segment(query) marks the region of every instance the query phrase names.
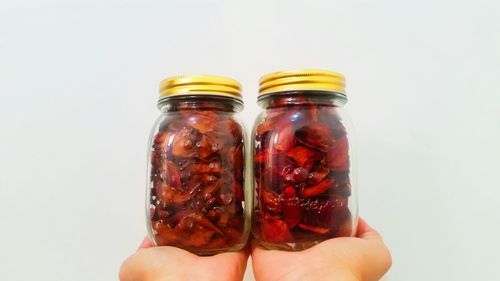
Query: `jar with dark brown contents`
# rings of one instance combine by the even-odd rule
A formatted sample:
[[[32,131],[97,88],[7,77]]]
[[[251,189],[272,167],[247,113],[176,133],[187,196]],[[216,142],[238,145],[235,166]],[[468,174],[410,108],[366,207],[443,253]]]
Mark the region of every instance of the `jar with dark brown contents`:
[[[253,134],[254,145],[253,149],[256,198],[253,234],[258,242],[264,247],[270,249],[301,250],[330,238],[354,235],[357,222],[357,200],[355,192],[355,180],[352,164],[352,148],[349,140],[351,136],[345,114],[342,107],[347,101],[344,89],[344,76],[338,73],[318,70],[294,70],[268,74],[260,79],[260,93],[258,101],[263,109],[256,122]]]
[[[162,113],[152,131],[150,144],[149,175],[147,194],[147,221],[150,237],[156,246],[176,246],[200,255],[209,255],[221,252],[240,250],[246,243],[250,228],[250,207],[246,207],[244,172],[245,137],[244,128],[235,116],[243,107],[239,83],[229,78],[204,75],[174,77],[164,80],[161,84],[158,106]]]

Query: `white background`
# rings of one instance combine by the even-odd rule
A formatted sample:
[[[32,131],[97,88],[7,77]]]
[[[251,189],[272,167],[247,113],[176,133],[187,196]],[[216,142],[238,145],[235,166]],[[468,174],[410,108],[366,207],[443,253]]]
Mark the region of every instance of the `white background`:
[[[249,126],[257,113],[256,94],[258,77],[267,72],[298,67],[331,69],[343,72],[347,76],[349,102],[346,107],[357,127],[358,139],[360,214],[382,233],[393,254],[394,264],[386,280],[499,280],[498,265],[500,261],[500,219],[498,203],[500,196],[500,1],[419,1],[136,1],[21,1],[0,3],[0,279],[6,281],[29,280],[117,280],[119,265],[137,246],[145,234],[144,199],[146,143],[150,128],[157,115],[156,102],[159,81],[167,76],[190,73],[211,73],[237,78],[244,86],[246,107],[244,115]]]

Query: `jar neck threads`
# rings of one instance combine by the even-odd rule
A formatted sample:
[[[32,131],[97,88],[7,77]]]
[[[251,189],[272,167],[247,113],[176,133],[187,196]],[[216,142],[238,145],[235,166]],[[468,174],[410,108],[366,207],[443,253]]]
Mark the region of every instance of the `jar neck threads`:
[[[258,101],[259,105],[265,108],[272,108],[297,105],[303,106],[312,105],[335,106],[343,106],[347,102],[347,98],[344,94],[328,91],[302,90],[297,91],[287,91],[275,93],[270,93],[266,95],[259,97]]]
[[[243,108],[243,102],[237,99],[229,97],[208,95],[206,96],[198,94],[196,95],[186,95],[178,96],[166,97],[158,101],[158,108],[163,112],[171,112],[183,110],[205,110],[225,112],[240,112]]]

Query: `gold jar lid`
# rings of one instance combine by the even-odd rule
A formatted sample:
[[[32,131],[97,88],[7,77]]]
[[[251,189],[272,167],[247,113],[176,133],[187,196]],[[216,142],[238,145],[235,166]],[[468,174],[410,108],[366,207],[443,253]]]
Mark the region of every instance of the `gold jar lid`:
[[[226,77],[211,75],[184,75],[180,76],[176,76],[168,78],[160,82],[160,99],[171,96],[192,95],[205,95],[226,96],[235,98],[239,100],[242,100],[240,83],[235,80]]]
[[[278,92],[298,90],[307,90],[330,91],[338,93],[345,94],[345,77],[340,73],[331,71],[310,69],[298,69],[294,70],[291,70],[275,72],[264,75],[259,81],[259,96],[267,95],[268,94]]]

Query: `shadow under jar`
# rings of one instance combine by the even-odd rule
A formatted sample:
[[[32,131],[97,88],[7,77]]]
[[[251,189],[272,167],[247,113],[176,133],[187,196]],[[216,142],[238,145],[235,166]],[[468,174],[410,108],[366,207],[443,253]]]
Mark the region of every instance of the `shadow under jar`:
[[[160,97],[158,106],[162,113],[155,125],[151,134],[148,172],[149,176],[146,201],[148,233],[154,245],[179,247],[199,255],[210,255],[222,252],[240,250],[246,243],[250,230],[250,206],[245,206],[244,181],[244,156],[245,146],[244,128],[234,115],[243,109],[239,83],[229,78],[205,75],[176,76],[165,80],[160,84]]]
[[[263,76],[260,80],[260,92],[258,101],[263,110],[256,121],[253,133],[253,149],[256,198],[254,209],[253,235],[260,245],[268,249],[303,250],[329,238],[355,235],[357,222],[357,200],[355,192],[355,178],[353,174],[351,145],[349,141],[350,134],[345,113],[341,108],[347,101],[344,89],[345,81],[343,75],[334,72],[317,70],[294,70],[274,73]]]

